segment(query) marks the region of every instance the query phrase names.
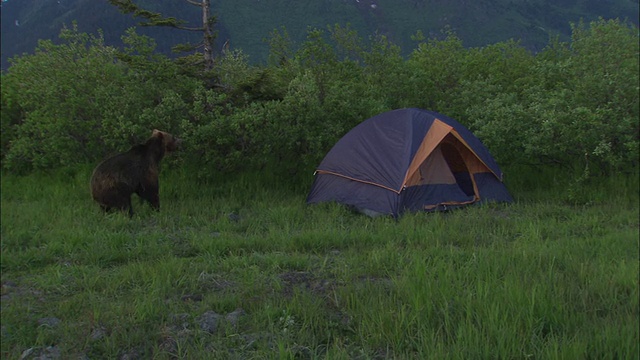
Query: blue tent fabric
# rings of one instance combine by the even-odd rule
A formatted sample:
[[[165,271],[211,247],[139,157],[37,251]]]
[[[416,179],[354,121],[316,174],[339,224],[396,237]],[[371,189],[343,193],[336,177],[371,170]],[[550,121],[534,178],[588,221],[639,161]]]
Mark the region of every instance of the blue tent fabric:
[[[340,174],[359,180],[376,184],[400,191],[406,170],[412,158],[412,146],[414,142],[412,136],[414,123],[421,124],[418,121],[414,122],[412,114],[403,112],[391,117],[385,113],[365,121],[348,132],[328,153],[317,169],[333,173]],[[426,124],[421,125],[426,128]]]
[[[307,200],[309,204],[331,201],[375,212],[397,216],[405,211],[436,210],[446,205],[452,206],[489,201],[513,201],[502,181],[502,172],[486,147],[468,130],[455,120],[436,112],[413,108],[385,112],[362,122],[342,137],[326,155],[318,167],[312,187]],[[483,171],[459,172],[442,168],[426,169],[443,173],[446,178],[455,180],[444,183],[433,183],[414,185],[407,185],[409,167],[436,120],[446,124],[462,139],[462,143],[474,154],[473,159]],[[439,164],[446,164],[443,159]]]
[[[378,213],[396,216],[393,209],[399,209],[400,199],[398,194],[382,187],[366,184],[337,176],[318,174],[314,180],[313,189],[308,199],[308,203],[331,202],[335,202],[350,206],[357,209],[366,209]]]
[[[513,202],[513,200],[503,183],[490,173],[481,173],[474,176],[480,195],[480,201],[483,202],[491,201],[502,202]]]

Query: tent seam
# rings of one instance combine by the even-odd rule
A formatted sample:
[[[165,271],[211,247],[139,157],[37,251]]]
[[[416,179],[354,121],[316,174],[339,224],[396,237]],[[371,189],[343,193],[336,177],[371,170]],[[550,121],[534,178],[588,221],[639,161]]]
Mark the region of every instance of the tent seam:
[[[337,176],[348,179],[354,181],[367,184],[376,186],[393,192],[397,194],[401,194],[402,188],[400,190],[396,190],[381,184],[376,183],[363,180],[351,177],[341,174],[329,171],[323,170],[319,170],[319,169],[315,171],[318,174],[325,174]]]

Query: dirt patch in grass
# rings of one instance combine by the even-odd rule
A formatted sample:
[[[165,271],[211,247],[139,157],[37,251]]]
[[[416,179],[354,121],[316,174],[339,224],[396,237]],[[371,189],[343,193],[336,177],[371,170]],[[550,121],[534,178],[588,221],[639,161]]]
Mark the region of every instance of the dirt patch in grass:
[[[283,286],[282,292],[285,297],[289,298],[293,295],[296,288],[301,288],[309,291],[315,295],[325,297],[337,288],[338,284],[336,280],[331,278],[322,278],[310,272],[302,271],[293,271],[282,273],[278,276]]]

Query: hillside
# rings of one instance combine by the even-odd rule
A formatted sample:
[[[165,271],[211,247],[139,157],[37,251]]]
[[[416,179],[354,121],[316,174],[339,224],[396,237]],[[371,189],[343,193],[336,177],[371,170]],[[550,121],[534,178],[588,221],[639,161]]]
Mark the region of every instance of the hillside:
[[[383,33],[402,47],[405,54],[415,46],[410,37],[419,30],[429,37],[438,36],[443,28],[450,27],[470,47],[481,46],[514,38],[533,51],[541,49],[552,35],[569,36],[571,22],[588,21],[601,17],[627,19],[638,26],[639,0],[486,0],[302,0],[221,0],[212,2],[214,12],[218,15],[218,45],[228,41],[232,48],[241,48],[255,62],[264,62],[269,49],[264,40],[275,29],[285,27],[295,42],[303,41],[308,27],[324,28],[328,25],[349,23],[364,39],[375,33]],[[2,23],[1,33],[2,68],[7,69],[7,59],[17,54],[33,51],[38,39],[56,39],[62,26],[76,20],[81,31],[94,33],[101,28],[107,43],[118,46],[124,30],[137,22],[128,15],[123,15],[105,1],[78,0],[3,0],[0,10]],[[186,20],[196,27],[200,18],[199,9],[184,2],[176,0],[159,2],[137,1],[141,6]],[[140,31],[157,39],[159,51],[169,54],[171,46],[183,42],[198,42],[198,34],[168,29],[141,29]]]

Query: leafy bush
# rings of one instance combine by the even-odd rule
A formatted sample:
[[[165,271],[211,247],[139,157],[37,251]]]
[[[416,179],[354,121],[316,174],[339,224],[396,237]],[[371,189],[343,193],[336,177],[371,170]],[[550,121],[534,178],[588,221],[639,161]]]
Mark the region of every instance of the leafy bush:
[[[188,80],[177,75],[177,70],[171,61],[161,56],[153,54],[153,42],[130,31],[127,41],[130,46],[125,53],[118,53],[116,49],[105,45],[101,36],[96,36],[80,33],[74,28],[61,31],[62,45],[56,45],[50,41],[41,41],[35,53],[14,59],[9,71],[2,78],[3,108],[3,135],[6,130],[11,136],[10,140],[3,137],[3,167],[13,171],[23,172],[35,169],[47,169],[97,161],[108,154],[126,149],[132,144],[146,139],[154,127],[172,131],[181,120],[179,116],[187,108],[176,91],[195,86],[186,84]],[[127,62],[116,60],[123,55]]]
[[[41,41],[34,55],[28,55],[14,60],[12,65],[2,81],[3,95],[9,96],[10,102],[9,107],[21,111],[9,110],[15,118],[4,120],[14,124],[13,133],[15,137],[8,142],[2,164],[11,170],[22,171],[34,168],[49,168],[69,165],[80,159],[85,161],[91,158],[90,154],[95,153],[100,142],[100,129],[96,126],[107,95],[117,90],[126,69],[114,62],[115,49],[105,46],[101,38],[78,33],[73,30],[66,29],[61,32],[61,38],[67,41],[65,45],[55,45],[50,41]],[[105,87],[112,89],[105,91]]]
[[[373,36],[365,42],[351,29],[334,26],[325,31],[311,28],[306,41],[295,52],[285,30],[273,33],[270,41],[272,52],[268,66],[251,65],[242,51],[224,51],[216,61],[216,68],[205,78],[194,78],[193,72],[155,52],[154,41],[129,30],[124,40],[127,46],[121,53],[104,44],[101,37],[78,33],[75,28],[62,31],[63,45],[41,42],[35,54],[15,58],[7,73],[2,75],[2,167],[11,171],[26,171],[93,162],[145,139],[153,127],[176,133],[184,139],[185,149],[178,159],[194,166],[202,176],[268,166],[289,175],[298,170],[311,170],[338,139],[358,123],[381,112],[400,107],[420,107],[442,112],[461,121],[479,136],[501,163],[553,164],[584,167],[590,165],[591,173],[637,168],[639,137],[639,55],[637,30],[619,21],[601,21],[574,25],[571,43],[552,41],[544,51],[534,55],[512,40],[480,48],[466,49],[454,33],[447,31],[443,40],[425,39],[419,32],[415,37],[418,46],[406,60],[401,56],[399,48],[383,36]]]
[[[487,95],[484,102],[476,102],[467,109],[467,117],[473,120],[471,126],[501,160],[509,162],[540,163],[553,163],[568,166],[593,164],[601,172],[637,166],[639,122],[638,63],[638,37],[634,30],[616,21],[601,21],[593,23],[588,30],[582,25],[575,26],[572,44],[555,43],[536,57],[535,62],[530,64],[530,71],[523,70],[517,86],[509,88],[504,84],[496,84],[485,80],[468,82],[465,86],[464,94],[471,97],[484,91]]]

